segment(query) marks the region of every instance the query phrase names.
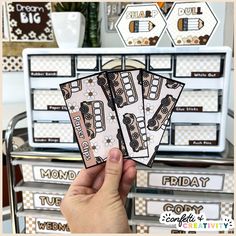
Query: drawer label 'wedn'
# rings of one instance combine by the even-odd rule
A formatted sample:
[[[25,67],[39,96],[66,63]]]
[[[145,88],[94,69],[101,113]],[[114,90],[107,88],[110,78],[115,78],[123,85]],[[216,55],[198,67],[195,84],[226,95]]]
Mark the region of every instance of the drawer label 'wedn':
[[[36,232],[39,233],[65,233],[70,231],[67,222],[64,220],[55,220],[39,218],[37,218],[35,219],[36,227]]]

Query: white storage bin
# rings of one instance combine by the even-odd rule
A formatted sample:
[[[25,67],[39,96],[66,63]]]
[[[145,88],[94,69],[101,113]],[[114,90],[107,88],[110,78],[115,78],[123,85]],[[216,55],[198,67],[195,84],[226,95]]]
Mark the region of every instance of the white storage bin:
[[[66,49],[27,49],[23,51],[24,61],[24,71],[26,91],[27,112],[27,116],[29,132],[29,142],[32,147],[65,148],[78,150],[78,144],[70,136],[69,140],[58,142],[58,138],[50,139],[44,135],[34,139],[34,130],[35,122],[39,123],[51,120],[68,123],[69,119],[67,111],[59,110],[55,110],[62,108],[52,104],[48,99],[43,104],[37,103],[37,110],[34,110],[34,102],[32,99],[32,94],[34,90],[41,90],[59,89],[59,84],[69,81],[73,77],[76,79],[89,74],[93,71],[140,68],[144,68],[172,79],[176,78],[180,81],[186,84],[178,104],[178,112],[173,112],[170,124],[170,130],[174,130],[176,123],[181,126],[196,124],[203,125],[207,124],[217,126],[216,130],[210,131],[213,136],[217,136],[217,142],[213,142],[209,145],[196,144],[190,146],[185,143],[190,140],[181,138],[180,142],[176,139],[176,135],[171,132],[168,135],[171,141],[167,143],[166,138],[168,136],[163,136],[163,141],[159,148],[160,151],[202,152],[222,152],[225,148],[225,135],[228,99],[228,88],[231,66],[231,49],[224,47],[199,47],[196,51],[196,47],[182,47],[180,48],[154,48],[150,49],[144,48],[95,48],[83,48],[70,50]],[[42,60],[42,66],[37,64]],[[49,71],[49,75],[43,73]],[[63,62],[63,66],[58,66]],[[45,108],[53,110],[44,110]],[[74,135],[73,131],[69,131]]]

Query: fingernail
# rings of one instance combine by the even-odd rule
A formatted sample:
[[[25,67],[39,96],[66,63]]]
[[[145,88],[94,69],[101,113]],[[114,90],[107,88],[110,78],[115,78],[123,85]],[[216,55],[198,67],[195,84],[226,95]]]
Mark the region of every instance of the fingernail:
[[[120,161],[121,157],[121,152],[119,151],[120,150],[115,148],[111,150],[109,154],[109,161],[110,161],[114,163],[118,163]]]

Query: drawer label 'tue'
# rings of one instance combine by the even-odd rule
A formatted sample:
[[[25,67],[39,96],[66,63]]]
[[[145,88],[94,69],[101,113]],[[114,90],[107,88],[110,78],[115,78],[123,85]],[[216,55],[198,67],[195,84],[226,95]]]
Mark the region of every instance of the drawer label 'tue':
[[[75,179],[79,172],[79,169],[75,168],[71,169],[73,168],[54,167],[38,166],[33,166],[33,169],[34,179],[38,181],[46,181],[50,180],[52,182],[69,183],[73,181]]]
[[[33,197],[34,197],[34,200],[35,208],[44,208],[59,209],[60,207],[60,205],[64,195],[45,194],[39,193],[35,193]]]
[[[169,188],[171,187],[179,189],[190,189],[209,190],[223,190],[224,179],[224,175],[210,174],[205,175],[199,174],[187,174],[189,173],[182,174],[166,172],[163,172],[159,173],[149,173],[149,177],[148,181],[150,186],[160,187],[165,188]]]

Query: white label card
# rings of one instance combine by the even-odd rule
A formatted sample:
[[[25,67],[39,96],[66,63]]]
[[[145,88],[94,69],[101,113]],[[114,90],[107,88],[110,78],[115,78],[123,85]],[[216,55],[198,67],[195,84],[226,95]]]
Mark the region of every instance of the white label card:
[[[173,202],[167,201],[163,202],[159,201],[147,201],[147,214],[154,215],[159,215],[164,211],[172,211],[177,214],[181,214],[183,211],[187,211],[194,210],[196,214],[205,213],[207,219],[219,219],[220,217],[220,203],[209,203],[189,202]]]
[[[55,233],[59,234],[58,233],[62,234],[69,233],[69,228],[66,220],[62,220],[56,219],[56,220],[40,218],[36,218],[35,220],[36,228],[36,233]]]
[[[47,194],[39,193],[35,193],[33,196],[34,200],[35,208],[47,208],[56,209],[60,209],[60,204],[64,196],[64,195]]]
[[[223,188],[224,179],[224,175],[216,175],[190,174],[188,173],[182,174],[166,172],[161,172],[163,173],[149,173],[149,185],[157,187],[168,188],[172,187],[176,189],[188,189],[207,190],[222,190]]]
[[[38,181],[54,182],[61,183],[71,183],[76,177],[79,173],[80,169],[78,168],[67,168],[61,167],[43,166],[33,166],[33,171],[34,179]]]

